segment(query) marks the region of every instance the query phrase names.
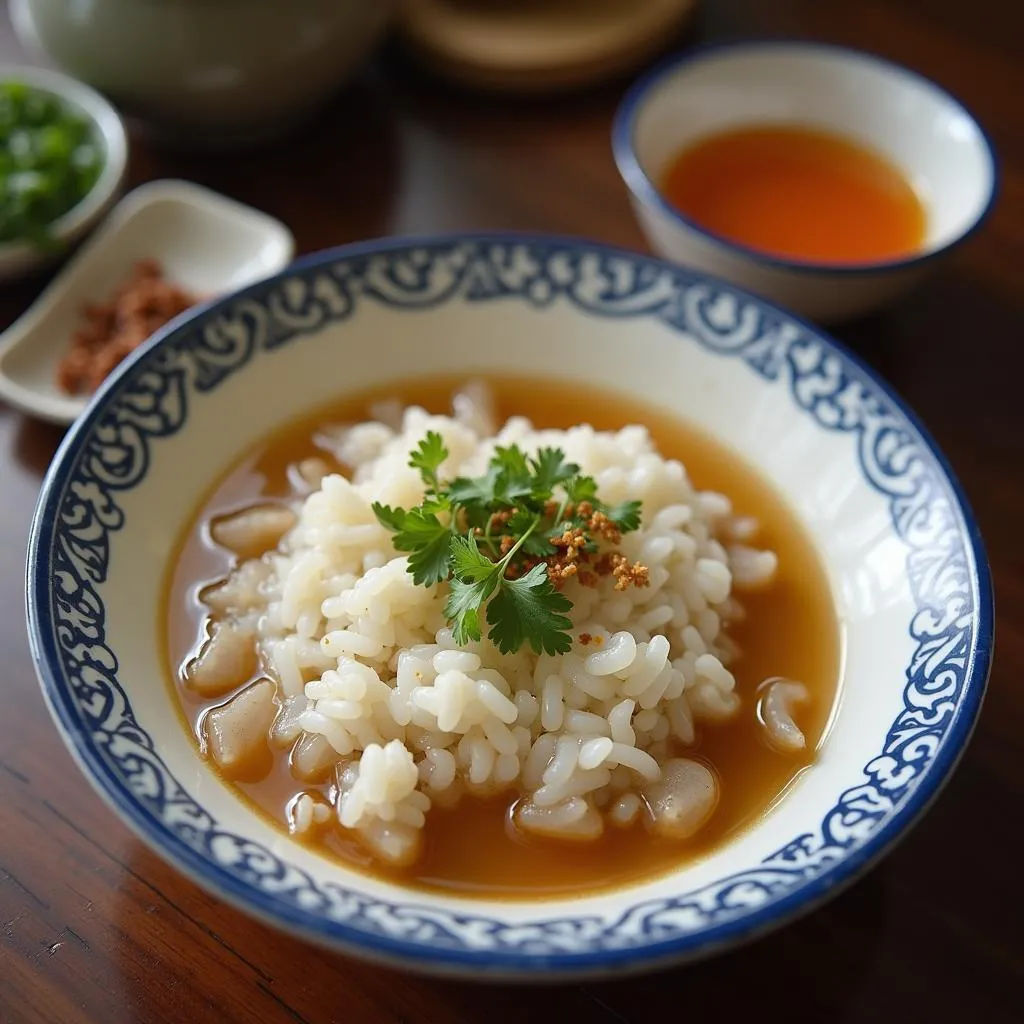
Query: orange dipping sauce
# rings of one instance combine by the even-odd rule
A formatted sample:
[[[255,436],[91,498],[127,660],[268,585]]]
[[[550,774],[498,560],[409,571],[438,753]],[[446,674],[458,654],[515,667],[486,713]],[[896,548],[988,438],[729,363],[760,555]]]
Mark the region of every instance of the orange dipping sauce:
[[[905,257],[921,250],[926,230],[926,212],[914,189],[898,169],[880,155],[840,135],[816,129],[782,125],[741,128],[703,138],[682,150],[669,166],[661,184],[664,196],[691,220],[712,233],[772,255],[824,263],[869,263]]]

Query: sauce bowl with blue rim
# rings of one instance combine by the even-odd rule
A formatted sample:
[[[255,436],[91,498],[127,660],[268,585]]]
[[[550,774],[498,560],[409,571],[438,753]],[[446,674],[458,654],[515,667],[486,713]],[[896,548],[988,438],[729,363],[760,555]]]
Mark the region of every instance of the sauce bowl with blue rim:
[[[963,104],[933,82],[910,70],[866,52],[809,41],[754,40],[700,47],[664,61],[630,87],[616,114],[612,131],[613,155],[639,222],[653,250],[665,258],[720,277],[821,322],[836,322],[878,310],[911,288],[983,223],[997,195],[997,159],[983,128]],[[924,208],[925,230],[920,245],[906,255],[872,261],[825,261],[777,255],[708,229],[666,198],[663,178],[677,154],[706,138],[735,130],[781,126],[827,132],[881,157],[905,179]]]

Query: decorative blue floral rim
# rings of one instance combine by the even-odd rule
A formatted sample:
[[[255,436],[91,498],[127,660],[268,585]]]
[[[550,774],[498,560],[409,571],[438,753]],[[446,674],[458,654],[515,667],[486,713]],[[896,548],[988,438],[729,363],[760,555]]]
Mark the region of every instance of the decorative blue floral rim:
[[[370,242],[308,256],[275,277],[184,315],[144,346],[113,376],[67,435],[47,475],[32,524],[27,567],[27,610],[30,639],[44,694],[70,749],[98,791],[143,840],[210,891],[271,923],[312,939],[423,970],[486,974],[565,975],[607,973],[700,956],[776,927],[851,882],[925,810],[948,776],[969,739],[985,690],[993,641],[993,610],[989,570],[976,524],[942,454],[896,395],[860,360],[810,326],[724,283],[654,259],[574,239],[504,234]],[[909,626],[917,649],[907,670],[904,707],[859,785],[843,793],[816,832],[797,836],[759,864],[700,889],[635,904],[612,923],[581,914],[512,923],[479,916],[457,901],[445,910],[418,905],[414,894],[396,904],[314,879],[258,844],[228,832],[171,775],[117,680],[117,656],[105,643],[102,591],[113,537],[126,523],[117,497],[145,482],[151,447],[181,429],[192,406],[263,351],[291,342],[331,321],[343,321],[363,302],[417,310],[453,301],[480,303],[526,302],[536,307],[566,301],[592,317],[650,318],[723,358],[739,359],[768,386],[781,388],[823,430],[853,434],[866,483],[889,499],[894,528],[908,547],[908,578],[918,610]]]
[[[812,274],[862,274],[884,272],[916,266],[930,261],[964,242],[979,229],[988,217],[999,191],[998,165],[992,140],[980,122],[959,99],[930,79],[917,72],[868,52],[849,47],[815,41],[792,39],[749,39],[736,42],[711,43],[688,49],[684,54],[668,57],[645,74],[632,85],[621,102],[613,120],[612,147],[616,164],[627,187],[638,200],[721,246],[773,267]],[[916,81],[938,95],[970,121],[981,137],[988,157],[990,178],[986,202],[974,221],[959,235],[943,246],[901,259],[851,263],[823,263],[776,256],[708,230],[667,201],[642,167],[636,153],[633,140],[637,116],[649,93],[658,88],[663,80],[684,66],[736,53],[781,49],[824,52],[839,58],[854,59]]]

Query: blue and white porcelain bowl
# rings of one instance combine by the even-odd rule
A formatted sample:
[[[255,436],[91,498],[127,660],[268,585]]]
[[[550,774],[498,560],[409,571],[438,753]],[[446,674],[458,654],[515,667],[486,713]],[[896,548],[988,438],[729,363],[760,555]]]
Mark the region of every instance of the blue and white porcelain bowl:
[[[42,687],[65,741],[98,791],[143,841],[209,891],[271,924],[340,950],[421,970],[484,977],[610,974],[693,959],[765,933],[848,885],[903,835],[946,782],[971,733],[985,689],[993,638],[989,571],[974,521],[941,454],[900,400],[858,359],[806,324],[723,283],[660,261],[581,241],[507,235],[372,242],[307,257],[279,275],[201,308],[148,343],[109,381],[64,441],[44,484],[32,530],[28,562],[28,621]],[[315,406],[402,375],[474,370],[495,373],[551,364],[555,355],[593,385],[611,387],[686,416],[760,466],[796,511],[822,556],[846,639],[839,705],[815,763],[761,820],[701,861],[643,884],[574,899],[509,903],[415,892],[346,869],[293,842],[252,811],[209,770],[179,722],[160,658],[161,581],[175,539],[211,483],[252,443]]]

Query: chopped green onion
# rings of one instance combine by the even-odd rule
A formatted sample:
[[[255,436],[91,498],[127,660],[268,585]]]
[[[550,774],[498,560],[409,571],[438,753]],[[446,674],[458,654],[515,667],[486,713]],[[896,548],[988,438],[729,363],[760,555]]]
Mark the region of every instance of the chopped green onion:
[[[80,202],[91,190],[99,178],[104,162],[103,145],[94,124],[55,95],[19,82],[0,83],[0,242],[29,241],[44,247],[53,243],[50,226]]]

